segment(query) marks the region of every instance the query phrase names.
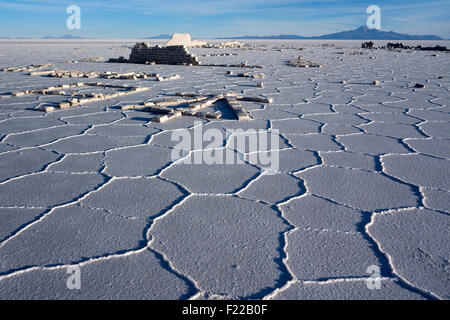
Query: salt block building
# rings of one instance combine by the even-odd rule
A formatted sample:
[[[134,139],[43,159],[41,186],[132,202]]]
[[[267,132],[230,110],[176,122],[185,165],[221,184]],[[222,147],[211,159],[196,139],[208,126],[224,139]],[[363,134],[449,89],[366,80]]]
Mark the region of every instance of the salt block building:
[[[131,63],[143,63],[141,64],[150,63],[162,64],[177,65],[199,65],[198,59],[195,55],[191,55],[187,49],[187,47],[183,45],[173,45],[164,47],[160,46],[151,47],[148,43],[137,43],[132,49],[128,62]]]
[[[169,41],[163,46],[150,46],[150,44],[144,42],[136,44],[132,49],[129,59],[122,57],[118,59],[111,58],[108,62],[128,63],[149,64],[187,65],[199,65],[200,63],[195,55],[189,53],[188,48],[206,45],[206,42],[196,40],[192,40],[189,34],[174,33]]]

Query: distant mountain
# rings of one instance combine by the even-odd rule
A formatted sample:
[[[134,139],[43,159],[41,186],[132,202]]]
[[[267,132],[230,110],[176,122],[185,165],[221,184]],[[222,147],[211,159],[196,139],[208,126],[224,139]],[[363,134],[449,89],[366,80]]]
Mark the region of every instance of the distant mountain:
[[[229,37],[217,38],[220,39],[309,39],[309,38],[297,35],[278,35],[276,36],[247,36],[233,37]]]
[[[387,32],[374,29],[370,29],[366,26],[362,26],[354,30],[330,34],[321,36],[315,38],[317,39],[356,40],[445,40],[440,37],[432,35],[413,35],[397,33],[392,31]]]
[[[318,40],[444,40],[443,38],[433,35],[415,35],[403,34],[392,31],[382,31],[375,29],[370,29],[366,26],[362,26],[353,30],[346,31],[318,36],[313,37],[287,34],[267,36],[248,35],[244,36],[226,37],[220,37],[216,39],[279,39]],[[42,39],[93,39],[91,38],[87,38],[70,35],[59,36],[61,37],[47,36],[40,38]],[[141,38],[142,39],[171,39],[171,35],[163,34]],[[15,38],[5,37],[0,37],[0,39],[29,39],[20,37]]]
[[[171,39],[171,36],[166,34],[161,34],[161,35],[149,37],[145,37],[141,39]]]
[[[235,37],[217,38],[220,39],[309,39],[332,40],[445,40],[439,36],[429,35],[413,35],[397,33],[392,31],[387,32],[374,29],[370,29],[366,26],[362,26],[354,30],[346,31],[335,33],[314,37],[307,37],[296,35],[263,36],[247,36]]]
[[[49,36],[45,36],[41,38],[43,39],[85,39],[87,38],[80,37],[69,35],[65,35],[63,36],[57,37]]]

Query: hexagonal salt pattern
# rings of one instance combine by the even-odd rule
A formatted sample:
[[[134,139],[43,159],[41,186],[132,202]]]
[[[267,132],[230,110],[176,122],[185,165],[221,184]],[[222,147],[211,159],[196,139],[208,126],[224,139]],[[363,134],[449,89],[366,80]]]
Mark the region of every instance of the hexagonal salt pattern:
[[[101,79],[106,83],[148,87],[149,91],[45,114],[35,109],[48,103],[60,102],[62,98],[37,95],[10,97],[6,92],[74,83],[78,80],[31,76],[23,72],[0,72],[0,299],[215,299],[220,298],[287,299],[449,299],[448,268],[450,129],[449,87],[450,61],[445,53],[434,58],[429,52],[366,51],[368,55],[336,55],[336,51],[360,52],[360,41],[333,41],[334,46],[322,46],[322,41],[249,41],[255,48],[223,50],[237,54],[229,57],[207,57],[211,63],[241,63],[264,65],[264,87],[258,87],[253,79],[228,77],[228,68],[90,63],[81,61],[75,66],[82,71],[156,72],[164,76],[179,74],[182,80],[157,82],[152,79],[127,80]],[[272,104],[241,102],[252,118],[248,121],[183,117],[164,123],[152,122],[153,114],[136,110],[121,111],[120,106],[165,98],[178,92],[214,94],[231,92],[274,99]],[[130,43],[112,40],[82,44],[68,43],[0,43],[0,66],[13,66],[49,63],[60,69],[71,69],[63,61],[98,56],[109,57],[128,56]],[[233,143],[251,130],[268,132],[267,148],[261,150]],[[185,151],[174,137],[185,132],[193,137],[198,129],[221,135],[217,141],[192,141],[191,149]],[[302,56],[322,64],[324,68],[295,68],[286,65],[286,61],[298,56],[300,47]],[[66,283],[68,267],[81,268],[81,290],[67,290]],[[216,49],[192,48],[194,54],[216,53]],[[381,288],[371,291],[366,283],[377,280]],[[221,154],[230,154],[231,163],[216,160]],[[411,88],[416,83],[426,84],[424,89]],[[368,270],[381,271],[374,279]],[[256,72],[242,67],[235,72]]]

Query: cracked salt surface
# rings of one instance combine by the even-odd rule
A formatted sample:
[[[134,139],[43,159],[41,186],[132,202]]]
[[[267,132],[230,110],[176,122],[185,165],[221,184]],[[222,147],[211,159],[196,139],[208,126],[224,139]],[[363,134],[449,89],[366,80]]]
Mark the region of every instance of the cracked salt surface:
[[[73,83],[74,79],[59,79],[0,71],[0,289],[0,299],[211,299],[234,298],[273,299],[449,299],[450,157],[450,118],[449,97],[450,61],[447,55],[432,57],[426,53],[371,51],[369,55],[345,56],[343,61],[335,59],[335,48],[323,48],[318,41],[263,41],[270,51],[233,49],[226,63],[246,62],[265,66],[264,88],[259,88],[253,80],[230,78],[223,68],[79,62],[74,68],[84,71],[157,72],[164,76],[178,73],[183,80],[160,83],[140,78],[131,84],[151,88],[145,92],[46,114],[34,109],[50,102],[61,102],[64,98],[40,96],[10,97],[1,93]],[[273,98],[274,104],[242,103],[253,118],[247,122],[182,117],[163,124],[151,122],[151,114],[134,110],[122,111],[120,105],[156,99],[179,92],[224,93],[232,90],[240,94]],[[126,56],[129,50],[118,42],[86,43],[16,42],[0,41],[0,65],[4,67],[51,63],[60,69],[68,69],[64,61],[97,56]],[[239,165],[184,164],[172,161],[171,154],[179,149],[171,134],[187,127],[192,134],[201,123],[205,129],[217,129],[224,138],[214,146],[216,151],[229,150],[245,162]],[[268,144],[270,151],[263,152],[232,146],[233,129],[269,130],[278,144]],[[270,50],[281,43],[304,48],[304,57],[324,64],[323,68],[293,68],[284,63],[299,55],[296,49]],[[251,155],[279,155],[279,171],[269,175]],[[78,266],[81,271],[81,291],[66,288],[67,267]],[[380,289],[369,290],[367,268],[372,265],[380,267]],[[359,50],[360,41],[333,41],[347,50]],[[184,160],[195,157],[200,151],[180,152]],[[191,49],[200,54],[215,53],[215,49]],[[413,89],[413,83],[426,83],[426,89]],[[208,63],[217,63],[221,57],[208,57]],[[112,84],[122,84],[124,80],[104,80]],[[380,86],[370,85],[378,79]]]

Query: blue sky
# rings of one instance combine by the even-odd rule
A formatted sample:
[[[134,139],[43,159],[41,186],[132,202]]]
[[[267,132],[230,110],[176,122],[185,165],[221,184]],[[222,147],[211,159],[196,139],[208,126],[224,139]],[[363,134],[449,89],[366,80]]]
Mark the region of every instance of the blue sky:
[[[313,36],[352,29],[365,24],[367,17],[366,8],[370,5],[377,5],[381,8],[382,30],[414,34],[433,34],[450,39],[450,0],[421,1],[417,0],[392,0],[388,1],[374,0],[367,1],[355,0],[320,0],[316,1],[300,0],[191,0],[132,0],[128,1],[110,0],[26,0],[8,1],[0,0],[0,36],[17,37],[40,37],[45,35],[58,36],[69,34],[87,37],[110,38],[136,38],[176,32],[190,33],[197,38],[203,38],[223,36],[296,34]],[[67,30],[66,25],[67,15],[66,8],[70,5],[78,5],[81,9],[81,30]]]

